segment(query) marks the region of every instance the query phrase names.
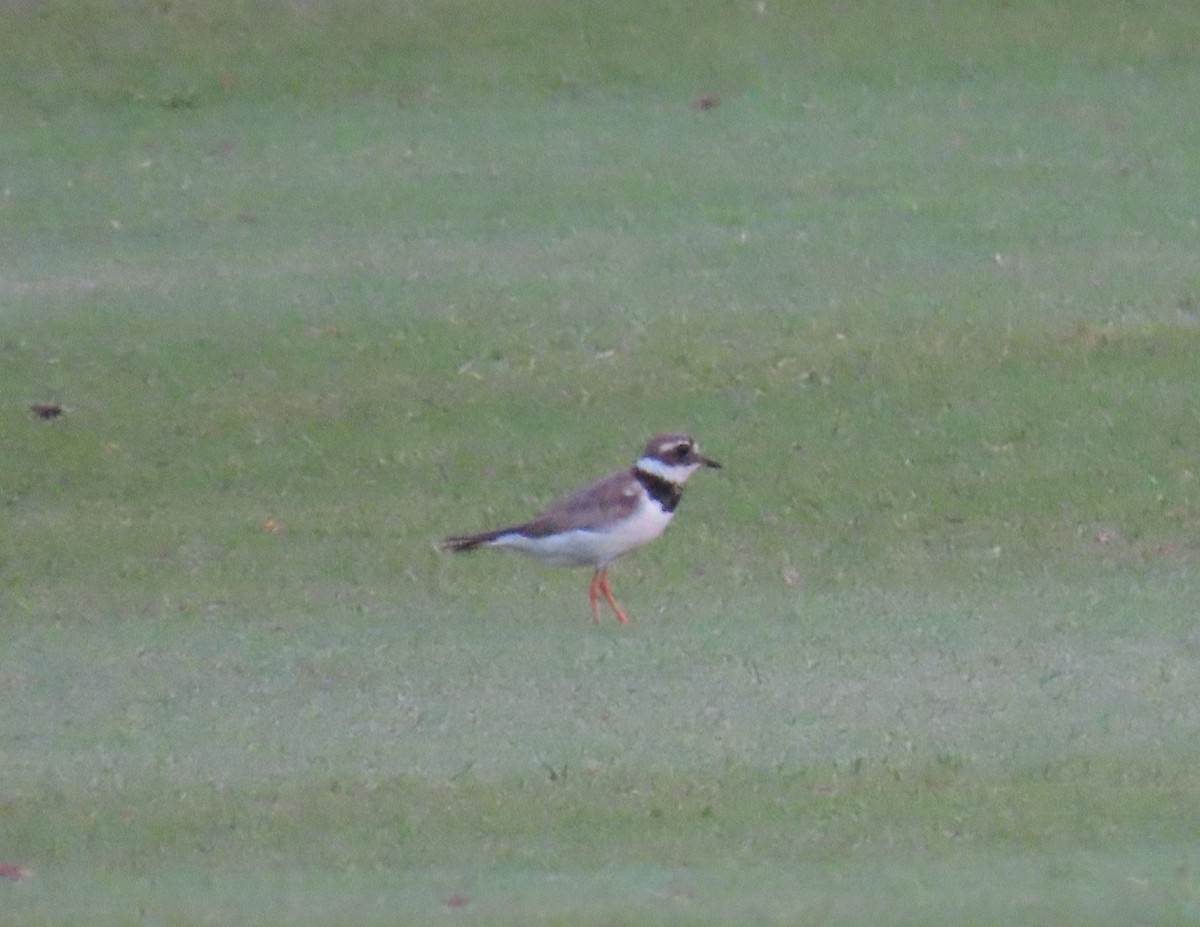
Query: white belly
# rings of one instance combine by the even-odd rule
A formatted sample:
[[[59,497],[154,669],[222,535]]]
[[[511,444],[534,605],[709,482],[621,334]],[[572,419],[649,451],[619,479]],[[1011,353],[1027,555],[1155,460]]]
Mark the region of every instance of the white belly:
[[[644,499],[633,515],[603,531],[579,529],[548,536],[533,538],[514,533],[499,536],[489,545],[509,548],[529,555],[549,564],[569,566],[590,565],[599,568],[608,564],[618,557],[658,537],[670,522],[673,513],[666,512],[655,502]]]

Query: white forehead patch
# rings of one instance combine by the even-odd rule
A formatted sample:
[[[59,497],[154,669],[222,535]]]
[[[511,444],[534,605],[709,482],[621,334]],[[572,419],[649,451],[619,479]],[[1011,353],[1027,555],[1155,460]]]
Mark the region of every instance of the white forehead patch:
[[[663,456],[675,452],[677,448],[682,447],[690,450],[693,446],[690,442],[678,439],[672,439],[660,443],[657,448],[658,455]]]

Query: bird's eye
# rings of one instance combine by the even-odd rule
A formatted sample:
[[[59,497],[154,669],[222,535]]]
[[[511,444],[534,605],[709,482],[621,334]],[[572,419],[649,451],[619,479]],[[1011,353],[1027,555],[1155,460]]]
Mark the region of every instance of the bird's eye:
[[[691,450],[691,445],[686,443],[681,443],[675,447],[675,455],[680,459],[686,459]]]

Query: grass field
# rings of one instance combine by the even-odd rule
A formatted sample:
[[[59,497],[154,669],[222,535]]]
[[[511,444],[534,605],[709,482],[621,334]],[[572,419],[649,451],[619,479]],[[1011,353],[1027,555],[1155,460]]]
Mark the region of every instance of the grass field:
[[[0,915],[4,925],[632,924],[1184,924],[1200,922],[1200,269],[1200,12],[1190,3],[747,2],[273,3],[5,1],[0,7]],[[613,567],[613,585],[634,624],[590,623],[586,574],[495,555],[453,558],[435,551],[436,538],[523,517],[573,485],[629,463],[651,433],[688,429],[726,469],[697,475],[667,536]],[[35,401],[66,406],[53,421],[29,414]]]

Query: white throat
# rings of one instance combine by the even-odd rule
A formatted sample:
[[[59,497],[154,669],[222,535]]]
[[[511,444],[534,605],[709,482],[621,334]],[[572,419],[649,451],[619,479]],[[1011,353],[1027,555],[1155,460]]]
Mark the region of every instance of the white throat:
[[[641,457],[636,464],[636,469],[666,481],[677,486],[682,486],[687,480],[699,467],[699,463],[669,465],[656,457]]]

